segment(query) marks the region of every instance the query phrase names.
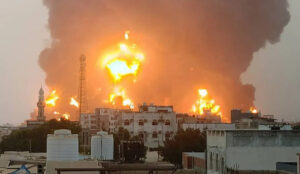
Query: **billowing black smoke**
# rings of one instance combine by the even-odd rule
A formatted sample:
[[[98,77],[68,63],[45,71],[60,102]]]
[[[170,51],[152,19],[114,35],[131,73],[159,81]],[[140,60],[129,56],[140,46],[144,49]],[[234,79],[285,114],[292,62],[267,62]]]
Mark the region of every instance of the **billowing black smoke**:
[[[248,67],[253,57],[253,53],[264,47],[267,42],[274,43],[278,42],[282,32],[290,18],[287,0],[138,0],[44,0],[45,5],[49,8],[49,27],[53,41],[51,47],[44,50],[40,55],[40,64],[47,75],[46,82],[49,87],[57,89],[65,100],[61,100],[61,108],[68,104],[69,97],[77,94],[79,62],[79,57],[82,52],[87,56],[87,71],[89,107],[101,106],[111,90],[112,85],[108,79],[106,71],[100,68],[98,61],[105,49],[117,43],[122,39],[125,30],[130,30],[131,38],[144,52],[146,56],[141,72],[135,84],[125,84],[129,97],[133,99],[135,103],[150,102],[158,104],[173,104],[177,111],[189,111],[197,96],[197,88],[207,88],[210,95],[221,105],[223,112],[227,114],[232,107],[247,109],[253,105],[255,91],[253,85],[243,85],[240,80],[240,76]]]

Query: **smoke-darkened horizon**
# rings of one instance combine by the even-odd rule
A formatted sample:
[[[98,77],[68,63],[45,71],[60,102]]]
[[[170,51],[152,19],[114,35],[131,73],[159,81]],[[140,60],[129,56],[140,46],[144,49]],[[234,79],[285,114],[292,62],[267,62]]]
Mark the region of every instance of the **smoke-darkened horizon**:
[[[91,0],[87,1],[75,0],[70,3],[66,0],[44,0],[44,4],[49,8],[49,28],[53,41],[50,48],[45,48],[40,55],[40,65],[46,73],[46,83],[50,89],[57,89],[61,99],[57,107],[68,107],[70,97],[77,95],[78,87],[79,56],[83,53],[87,56],[87,84],[89,108],[104,105],[104,100],[108,98],[108,94],[114,85],[109,79],[105,70],[99,66],[99,60],[107,49],[119,43],[123,37],[124,31],[130,30],[131,41],[135,42],[145,54],[145,60],[142,65],[140,73],[135,83],[125,83],[127,94],[136,104],[146,102],[168,105],[174,105],[176,111],[183,112],[189,112],[197,97],[197,89],[206,88],[210,94],[222,108],[223,113],[227,116],[231,108],[249,109],[253,105],[255,88],[251,85],[243,85],[240,80],[240,75],[247,70],[253,57],[253,53],[264,47],[267,42],[274,43],[279,41],[280,35],[290,19],[290,15],[288,11],[288,4],[286,0],[257,1],[253,0],[232,0],[228,1],[214,0],[175,0],[158,0],[154,1],[148,0],[117,0],[113,1],[103,0]]]

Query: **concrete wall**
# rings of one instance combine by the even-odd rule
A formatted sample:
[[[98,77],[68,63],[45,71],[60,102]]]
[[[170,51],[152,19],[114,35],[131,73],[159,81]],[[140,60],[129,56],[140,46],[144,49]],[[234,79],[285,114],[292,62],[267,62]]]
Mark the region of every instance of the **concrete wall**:
[[[213,129],[222,130],[234,130],[235,128],[235,124],[218,123],[183,123],[182,126],[183,129],[185,130],[189,128],[195,129],[199,129],[200,131],[207,130],[215,130]]]
[[[224,131],[208,131],[207,134],[207,144],[208,148],[211,147],[216,147],[216,146],[220,148],[225,148],[226,146],[226,132]]]
[[[300,131],[276,131],[250,130],[246,130],[242,131],[226,131],[226,143],[229,148],[229,146],[236,147],[245,146],[252,147],[267,146],[274,147],[272,146],[287,147],[300,147]]]
[[[300,131],[266,131],[252,130],[220,131],[214,130],[216,131],[208,131],[207,138],[207,152],[208,174],[214,174],[221,173],[229,169],[246,171],[247,170],[276,170],[276,163],[281,162],[296,162],[297,158],[296,154],[300,151]]]
[[[297,158],[296,153],[300,151],[300,147],[228,147],[226,150],[226,167],[231,168],[236,168],[239,170],[276,170],[276,163],[279,162],[296,162]]]
[[[194,169],[196,171],[200,172],[204,174],[206,171],[206,165],[205,152],[183,152],[182,155],[182,163],[183,169]]]

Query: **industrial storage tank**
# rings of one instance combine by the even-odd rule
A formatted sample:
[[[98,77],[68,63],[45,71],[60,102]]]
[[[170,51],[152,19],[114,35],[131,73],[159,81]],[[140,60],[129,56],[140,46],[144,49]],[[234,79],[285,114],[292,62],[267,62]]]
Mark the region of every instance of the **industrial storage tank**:
[[[79,147],[78,142],[78,134],[71,134],[71,131],[66,129],[62,129],[54,131],[54,134],[48,134],[47,139],[47,161],[74,161],[78,160],[79,156],[78,147]]]
[[[109,134],[106,132],[101,131],[96,134],[98,135],[92,136],[91,141],[91,157],[92,159],[101,160],[113,160],[114,152],[114,144],[113,135]]]

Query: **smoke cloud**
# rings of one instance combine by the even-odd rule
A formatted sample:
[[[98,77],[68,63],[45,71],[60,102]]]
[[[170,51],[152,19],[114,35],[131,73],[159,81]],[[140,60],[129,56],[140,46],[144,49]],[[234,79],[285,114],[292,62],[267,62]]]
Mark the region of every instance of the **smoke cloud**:
[[[71,1],[65,0],[44,0],[44,4],[49,8],[49,28],[53,41],[50,47],[44,49],[40,55],[39,64],[46,73],[46,83],[50,89],[56,89],[61,96],[59,107],[68,107],[69,97],[77,95],[79,79],[79,57],[83,52],[87,58],[87,86],[89,107],[92,112],[94,107],[104,106],[104,100],[108,98],[108,94],[111,90],[113,85],[106,72],[99,64],[99,60],[105,51],[113,45],[117,44],[123,37],[124,31],[130,30],[130,40],[136,43],[145,54],[145,60],[135,83],[127,83],[123,84],[128,91],[127,96],[133,100],[135,104],[146,102],[150,103],[174,105],[176,111],[183,112],[188,112],[197,98],[197,89],[206,88],[211,96],[220,104],[224,115],[228,117],[231,108],[249,109],[253,105],[255,88],[251,85],[241,83],[240,76],[248,67],[253,57],[253,53],[264,47],[267,42],[274,43],[279,41],[280,35],[290,19],[290,15],[288,11],[288,4],[286,0],[157,0],[75,0]]]

